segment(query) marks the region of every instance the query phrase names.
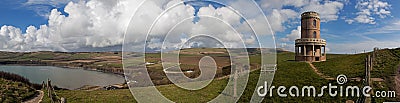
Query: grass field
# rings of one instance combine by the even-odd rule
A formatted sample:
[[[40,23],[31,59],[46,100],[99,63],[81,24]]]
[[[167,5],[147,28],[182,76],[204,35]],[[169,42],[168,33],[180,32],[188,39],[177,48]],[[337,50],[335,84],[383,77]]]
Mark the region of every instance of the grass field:
[[[317,94],[320,90],[317,87],[327,86],[330,82],[333,85],[339,85],[334,81],[326,80],[318,76],[306,62],[293,62],[294,54],[288,52],[278,53],[278,70],[275,75],[275,77],[272,86],[287,86],[285,87],[296,86],[300,87],[312,85],[317,88]],[[351,77],[356,77],[363,76],[363,62],[366,54],[348,55],[333,54],[328,56],[327,62],[315,63],[316,67],[329,76],[335,77],[339,74],[345,74]],[[164,95],[173,101],[178,102],[192,102],[190,101],[204,102],[208,101],[216,97],[223,89],[226,85],[227,79],[215,80],[208,86],[204,89],[196,91],[190,91],[182,89],[174,85],[165,85],[157,87]],[[57,91],[58,95],[63,97],[67,97],[68,102],[74,103],[87,102],[105,102],[109,101],[116,102],[130,102],[135,101],[129,90],[125,89],[126,90],[102,91],[104,90],[94,91],[71,91],[67,90]],[[331,97],[327,94],[321,97],[278,97],[275,90],[272,97],[265,97],[264,102],[286,102],[290,101],[297,102],[344,102],[347,100],[351,100],[355,101],[357,97]],[[247,102],[250,100],[257,82],[259,70],[258,70],[251,73],[246,89],[239,102]],[[384,56],[391,55],[384,51],[381,54],[382,63],[385,67],[384,71],[391,72],[395,72],[394,69],[390,69],[391,65],[398,64],[400,63],[392,58],[386,58]],[[351,85],[362,86],[362,82],[350,81],[343,86]],[[374,101],[392,101],[395,99],[387,98],[379,98]],[[259,58],[255,55],[251,61],[254,62],[259,62]],[[382,75],[375,73],[380,69],[378,69],[372,74],[377,77]],[[386,81],[384,86],[390,85],[389,81]],[[388,89],[388,86],[382,89]],[[326,93],[329,91],[325,90]]]
[[[391,91],[395,90],[396,86],[394,82],[396,73],[400,63],[400,58],[395,56],[397,54],[393,54],[400,52],[400,49],[387,49],[383,50],[376,51],[376,56],[374,60],[373,69],[371,72],[371,78],[380,78],[384,79],[384,82],[373,82],[373,87],[376,92],[378,90],[383,91],[387,91],[391,90]],[[347,55],[343,55],[338,57],[332,58],[328,58],[326,62],[314,63],[317,68],[323,73],[331,77],[335,77],[340,74],[345,74],[349,78],[359,77],[360,78],[364,78],[365,74],[365,58],[369,55],[373,56],[373,53],[362,53],[364,54]],[[399,98],[374,98],[375,102],[392,101],[399,101]]]
[[[315,86],[317,89],[317,93],[321,93],[319,87],[326,86],[330,83],[333,85],[338,85],[335,80],[326,80],[315,73],[308,63],[294,61],[294,53],[288,52],[281,52],[277,54],[278,71],[275,74],[274,80],[272,85],[277,87],[280,86],[284,86],[288,88],[292,86],[302,87],[303,86]],[[339,74],[344,74],[350,78],[364,76],[364,59],[367,54],[362,54],[349,55],[339,54],[328,54],[326,62],[313,63],[318,70],[327,76],[335,77]],[[124,103],[136,102],[128,88],[120,90],[97,90],[93,91],[75,90],[57,90],[56,93],[59,97],[66,97],[68,103],[107,103],[111,102]],[[191,91],[180,88],[174,85],[165,85],[157,86],[157,89],[166,97],[175,102],[207,102],[218,96],[226,86],[228,79],[215,80],[205,88],[197,91]],[[391,50],[381,50],[377,53],[373,71],[371,73],[372,77],[377,78],[383,78],[385,82],[374,82],[373,86],[375,90],[395,90],[394,76],[400,63],[400,58],[396,55],[400,55],[400,49],[393,49]],[[324,96],[320,97],[279,97],[275,88],[272,97],[266,96],[263,102],[286,102],[290,101],[295,102],[344,102],[348,100],[356,101],[357,97],[342,97],[338,96],[334,97],[330,97],[327,90],[324,91]],[[238,101],[240,102],[249,102],[258,82],[260,70],[257,70],[250,73],[250,76],[245,91]],[[46,58],[50,58],[49,56],[40,54],[33,54],[9,53],[4,54],[0,53],[0,59],[9,58],[9,55],[20,55],[19,59]],[[252,64],[252,68],[257,67],[253,65],[259,65],[261,59],[259,55],[250,55],[250,61]],[[150,54],[146,56],[147,60],[157,62],[160,57],[160,54]],[[397,101],[400,99],[392,98],[374,98],[373,102],[392,101]],[[363,82],[350,81],[342,86],[357,86],[362,87]],[[190,68],[197,65],[189,64],[197,60],[188,61],[191,59],[187,59],[182,65],[184,67]],[[96,54],[83,54],[78,57],[68,56],[68,58],[78,58],[82,57],[86,58],[99,55]],[[204,54],[190,54],[191,51],[186,50],[186,57],[197,57]],[[21,96],[27,94],[22,91],[15,94],[11,93],[13,95]],[[11,84],[4,81],[0,80],[0,84]],[[225,55],[219,54],[217,55],[211,54],[216,57],[221,57]],[[159,69],[160,65],[156,64],[152,66]],[[63,57],[57,54],[51,54],[51,56]],[[45,97],[43,103],[50,102]],[[121,65],[107,64],[110,66],[123,66]],[[23,84],[13,84],[11,85],[19,86],[23,86]],[[224,52],[221,50],[217,50],[213,52]],[[98,63],[94,65],[108,65],[104,64]],[[288,89],[284,92],[288,95]],[[194,49],[197,52],[203,52]]]

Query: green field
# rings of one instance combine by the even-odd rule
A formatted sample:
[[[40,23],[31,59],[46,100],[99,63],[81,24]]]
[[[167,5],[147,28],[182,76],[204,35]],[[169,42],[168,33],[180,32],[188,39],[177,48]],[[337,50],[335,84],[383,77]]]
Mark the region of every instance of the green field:
[[[336,80],[326,80],[315,73],[308,63],[304,62],[294,62],[294,53],[288,52],[281,52],[277,54],[278,70],[275,75],[274,80],[272,85],[277,87],[280,86],[284,86],[288,88],[292,86],[302,87],[305,86],[315,86],[317,89],[317,93],[321,93],[319,87],[326,86],[330,83],[333,85],[346,86],[356,86],[363,87],[363,81],[348,81],[348,83],[341,85],[337,84]],[[335,78],[338,74],[344,74],[349,78],[353,78],[357,77],[362,78],[364,77],[364,59],[367,55],[373,53],[365,53],[361,54],[347,55],[343,54],[327,54],[327,62],[321,62],[313,63],[318,70],[325,75]],[[382,78],[384,82],[373,82],[374,91],[379,90],[391,91],[395,90],[396,85],[394,81],[394,77],[399,66],[400,62],[400,49],[387,49],[376,52],[375,62],[371,74],[372,78]],[[121,103],[136,102],[128,88],[118,90],[97,90],[93,91],[75,90],[56,90],[57,97],[65,97],[68,103],[83,103],[102,102],[106,103],[113,102]],[[211,100],[219,95],[225,87],[228,81],[228,77],[224,79],[215,80],[205,88],[195,91],[191,91],[180,88],[174,85],[165,85],[157,86],[157,89],[166,97],[175,102],[206,102]],[[266,96],[263,102],[286,102],[290,101],[295,102],[344,102],[348,100],[357,100],[357,97],[344,97],[338,96],[334,97],[330,97],[327,90],[324,91],[324,96],[320,97],[279,97],[275,89],[272,97]],[[0,58],[10,58],[9,55],[20,55],[17,59],[31,59],[35,58],[46,59],[54,59],[54,56],[59,57],[67,56],[68,58],[81,59],[89,58],[95,56],[99,56],[99,54],[87,54],[83,53],[78,56],[67,54],[57,54],[41,55],[48,52],[42,52],[38,54],[8,53],[0,54]],[[3,97],[12,98],[14,97],[22,99],[35,92],[25,92],[28,91],[33,91],[33,89],[26,89],[23,84],[14,83],[6,80],[0,80],[0,81],[3,88],[5,84],[19,88],[3,90],[2,94],[7,93],[7,97],[3,95],[1,100],[5,100]],[[260,70],[256,70],[251,73],[245,91],[238,101],[240,102],[249,102],[258,82]],[[254,65],[258,65],[260,62],[260,55],[254,54],[250,56],[250,62]],[[372,102],[395,101],[399,101],[400,99],[396,98],[373,98]],[[150,54],[146,56],[149,60],[154,60],[154,63],[161,57],[157,54]],[[200,56],[203,54],[190,54],[191,50],[184,50],[186,57]],[[109,64],[109,66],[122,67],[120,64]],[[44,96],[43,103],[49,102],[49,99]],[[94,65],[107,65],[107,64],[96,63]],[[181,65],[190,67],[194,65]],[[201,52],[195,49],[191,49],[197,52]],[[284,93],[289,94],[287,89]],[[217,54],[216,57],[224,54]],[[216,51],[220,52],[223,50],[218,50]],[[257,66],[252,66],[253,68]]]
[[[318,92],[320,91],[317,87],[325,86],[331,83],[334,85],[339,85],[334,81],[326,80],[318,76],[306,62],[294,62],[294,53],[286,52],[278,53],[278,71],[277,71],[272,85],[277,86],[287,86],[285,87],[296,86],[300,87],[312,85],[316,87]],[[349,77],[363,77],[364,59],[367,54],[347,55],[333,54],[328,56],[327,62],[313,63],[321,72],[328,76],[335,77],[339,74],[345,74]],[[192,102],[190,101],[204,102],[208,101],[216,97],[223,89],[226,85],[227,79],[215,80],[208,86],[204,89],[196,91],[190,91],[182,89],[174,85],[166,85],[157,87],[164,95],[173,101],[178,102]],[[109,101],[116,102],[129,102],[134,101],[133,97],[128,89],[123,90],[107,91],[100,90],[98,91],[73,91],[65,90],[57,91],[58,95],[63,97],[67,97],[68,102],[74,103],[87,102],[105,102]],[[396,67],[400,62],[398,58],[388,58],[393,56],[392,51],[386,50],[381,50],[378,57],[379,59],[378,64],[372,72],[371,74],[375,77],[381,78],[385,78],[386,81],[379,84],[386,87],[380,88],[373,88],[376,90],[394,90],[388,86],[393,86],[393,79],[386,79],[396,71]],[[278,97],[275,90],[272,97],[265,97],[264,102],[286,102],[290,101],[303,102],[344,102],[347,100],[351,100],[355,101],[357,97],[331,97],[327,94],[321,97]],[[246,89],[239,102],[247,102],[250,100],[257,82],[259,70],[258,70],[251,73]],[[383,101],[392,101],[397,100],[394,98],[377,98],[372,100],[378,102]],[[362,82],[350,81],[342,86],[352,85],[362,86]],[[259,58],[257,56],[253,56],[251,60],[252,62],[259,62]],[[397,50],[392,50],[395,52],[400,52]],[[387,73],[393,73],[391,74],[385,74]]]

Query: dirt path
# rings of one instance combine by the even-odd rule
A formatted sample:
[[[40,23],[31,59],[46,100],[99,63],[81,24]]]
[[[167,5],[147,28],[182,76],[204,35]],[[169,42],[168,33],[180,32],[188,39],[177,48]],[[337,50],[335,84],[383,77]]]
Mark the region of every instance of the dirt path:
[[[322,74],[324,73],[319,72],[319,70],[310,62],[308,62],[308,63],[315,73],[319,75],[321,77],[327,80],[335,80],[337,79],[332,77]],[[382,82],[385,81],[381,78],[371,78],[371,81],[378,82]],[[358,78],[348,78],[349,80],[356,81],[362,81],[362,78],[356,77]],[[400,78],[399,80],[399,85],[400,83]],[[399,69],[400,71],[400,66]]]
[[[40,93],[37,95],[35,95],[37,96],[33,98],[22,103],[40,103],[42,101],[44,94],[44,92],[40,90],[36,90]]]
[[[336,79],[329,76],[322,74],[324,73],[319,72],[319,71],[311,62],[307,62],[316,74],[325,79],[330,80],[334,80]]]
[[[220,77],[214,79],[216,80],[220,80],[228,78],[233,74],[229,74],[231,75],[227,75]],[[262,68],[258,68],[256,69],[250,69],[248,73],[249,73],[249,76],[251,72],[261,69]]]

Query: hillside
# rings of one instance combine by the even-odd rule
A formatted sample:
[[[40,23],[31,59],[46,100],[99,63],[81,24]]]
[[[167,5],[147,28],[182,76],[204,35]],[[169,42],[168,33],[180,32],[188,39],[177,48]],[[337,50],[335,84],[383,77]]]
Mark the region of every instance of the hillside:
[[[90,70],[95,70],[104,72],[108,72],[118,74],[123,74],[121,52],[53,52],[49,51],[27,52],[12,52],[0,51],[0,65],[23,65],[46,66],[52,66],[70,68],[78,68]],[[184,49],[180,50],[181,55],[183,58],[181,59],[187,59],[193,57],[197,57],[207,55],[209,56],[220,57],[220,59],[226,60],[227,57],[222,57],[227,55],[227,50],[220,48],[190,48],[188,49]],[[147,62],[156,62],[160,61],[160,53],[146,53]],[[250,48],[246,50],[251,54],[255,54],[260,52],[260,50],[255,48]],[[192,68],[196,66],[189,64],[184,66]],[[277,49],[278,52],[283,52],[285,50]],[[266,49],[266,51],[270,51],[274,49]],[[226,66],[224,64],[219,66]]]
[[[294,53],[282,51],[280,51],[277,56],[278,68],[272,86],[287,86],[285,87],[295,86],[301,87],[311,85],[317,87],[325,86],[331,83],[337,85],[336,80],[328,80],[318,75],[308,63],[304,62],[294,62]],[[364,59],[369,53],[363,53],[361,54],[350,55],[340,54],[327,54],[327,62],[311,63],[323,74],[334,78],[340,74],[344,74],[350,78],[362,78],[364,75]],[[395,76],[397,76],[397,68],[400,63],[400,49],[383,49],[376,52],[376,60],[374,63],[374,68],[371,73],[373,78],[381,78],[385,81],[379,82],[374,82],[374,90],[395,90],[397,86],[396,85]],[[219,95],[226,85],[228,79],[215,80],[208,86],[202,90],[192,91],[185,90],[173,85],[162,85],[156,87],[167,97],[176,102],[189,102],[194,100],[200,102],[205,102],[214,98]],[[104,90],[87,91],[81,90],[57,90],[56,93],[61,97],[66,97],[68,102],[72,103],[91,102],[119,102],[119,103],[135,101],[133,97],[128,89],[106,91]],[[273,96],[274,97],[265,97],[264,102],[285,102],[289,101],[306,102],[344,102],[348,100],[356,100],[359,98],[353,97],[330,97],[327,93],[322,97],[278,97],[275,90]],[[194,67],[197,65],[188,65],[191,63],[197,61],[194,59],[190,60],[188,59],[193,57],[197,58],[205,55],[209,55],[213,57],[219,57],[221,61],[226,56],[226,51],[222,49],[212,50],[212,52],[205,53],[204,50],[194,49],[185,49],[180,52],[184,55],[182,59],[189,58],[182,62],[186,66]],[[250,73],[250,77],[246,89],[246,90],[238,102],[248,102],[251,98],[257,82],[260,70],[256,70]],[[79,58],[82,60],[93,57],[100,57],[106,55],[119,55],[114,53],[106,54],[80,54],[82,53],[74,54],[62,53],[60,54],[54,54],[59,57],[63,55],[70,55],[66,58],[76,57],[73,55],[92,55],[84,58]],[[35,57],[46,58],[35,54],[29,53],[19,57],[21,59],[10,59],[7,55],[19,55],[19,53],[0,56],[4,61],[7,57],[10,60],[24,60],[23,57],[28,58],[37,58]],[[261,61],[256,49],[251,51],[256,53],[249,56],[254,70]],[[156,63],[160,60],[160,55],[156,53],[150,53],[146,54],[146,61]],[[372,100],[376,102],[387,101],[398,101],[398,98],[377,98]],[[344,85],[352,85],[361,86],[363,85],[362,81],[350,81]],[[157,68],[158,64],[149,66],[151,68]],[[226,67],[225,62],[221,62],[221,67]],[[122,64],[114,63],[116,65],[120,65]],[[316,91],[320,91],[318,87]]]
[[[400,56],[398,56],[400,52],[400,48],[395,49],[387,49],[377,50],[375,53],[375,58],[373,62],[373,69],[371,72],[371,78],[380,78],[384,81],[379,81],[373,82],[372,86],[375,92],[378,90],[383,91],[397,91],[397,96],[399,96],[399,89],[400,85],[395,83],[397,72],[399,68],[400,60]],[[365,58],[369,55],[373,56],[373,52],[368,52],[370,53],[366,53],[351,55],[342,55],[328,58],[326,62],[312,63],[324,74],[331,77],[335,77],[340,74],[343,74],[347,76],[347,78],[365,78]],[[399,101],[400,99],[399,97],[395,98],[376,98],[372,99],[376,102],[391,101]]]
[[[317,75],[307,63],[303,62],[294,62],[294,53],[286,52],[278,53],[278,70],[276,73],[273,84],[275,86],[287,86],[285,87],[296,86],[300,87],[303,86],[312,85],[318,87],[326,85],[330,83],[336,84],[336,80],[327,80]],[[321,72],[333,77],[335,77],[339,74],[345,74],[351,77],[358,77],[363,76],[363,65],[366,54],[347,55],[335,54],[328,54],[328,58],[327,62],[314,63],[318,69],[321,69]],[[174,101],[179,102],[189,102],[195,100],[199,102],[206,102],[217,96],[223,89],[228,79],[223,79],[221,80],[215,80],[208,86],[205,89],[196,91],[190,91],[184,90],[173,85],[165,85],[157,87],[165,96]],[[92,102],[106,100],[112,100],[116,102],[135,101],[127,88],[123,90],[109,91],[98,90],[100,91],[75,91],[63,90],[56,92],[60,95],[66,97],[71,103],[86,102]],[[393,90],[393,80],[388,76],[382,74],[391,73],[395,73],[396,68],[393,67],[396,66],[400,63],[398,59],[392,58],[393,52],[400,53],[399,49],[394,50],[383,50],[379,51],[379,61],[377,62],[376,69],[371,74],[375,77],[385,78],[385,82],[377,84],[382,84],[385,88],[378,88],[376,89]],[[357,97],[331,97],[326,94],[322,97],[278,97],[275,92],[273,97],[267,97],[263,100],[266,102],[283,102],[287,101],[308,102],[344,102],[348,100],[357,100]],[[247,85],[245,93],[242,96],[239,101],[244,102],[248,102],[251,98],[253,92],[257,81],[259,70],[251,72],[249,81]],[[362,82],[354,81],[350,81],[345,85],[353,85],[362,86]],[[373,101],[394,101],[394,98],[378,98]],[[258,56],[252,56],[251,58],[252,62],[259,62]]]
[[[34,89],[33,84],[29,83],[30,82],[26,79],[22,77],[15,74],[14,74],[3,72],[0,71],[0,103],[12,103],[21,102],[25,100],[29,99],[35,95],[36,94],[36,90]]]

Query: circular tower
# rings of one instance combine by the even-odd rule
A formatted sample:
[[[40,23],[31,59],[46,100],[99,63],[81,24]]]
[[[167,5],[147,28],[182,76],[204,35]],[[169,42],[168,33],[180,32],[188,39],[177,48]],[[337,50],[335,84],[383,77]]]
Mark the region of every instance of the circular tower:
[[[311,11],[309,12],[305,12],[301,14],[301,38],[296,40],[295,41],[295,51],[296,55],[295,60],[298,61],[304,61],[313,62],[326,61],[326,53],[325,51],[326,41],[320,37],[320,18],[318,13],[316,12]]]

